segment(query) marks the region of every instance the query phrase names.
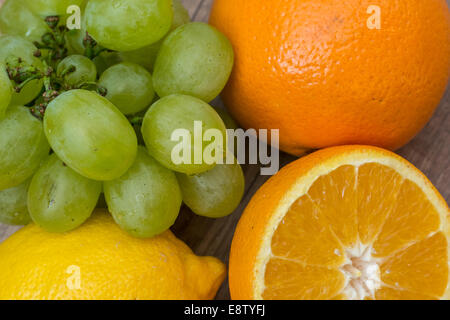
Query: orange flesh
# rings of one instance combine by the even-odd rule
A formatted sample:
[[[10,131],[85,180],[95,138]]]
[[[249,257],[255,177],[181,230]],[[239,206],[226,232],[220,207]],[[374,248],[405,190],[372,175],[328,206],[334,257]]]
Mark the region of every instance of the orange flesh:
[[[369,247],[371,251],[370,261],[374,261],[379,269],[379,284],[372,294],[362,298],[369,299],[436,299],[442,296],[446,290],[448,279],[448,262],[447,239],[441,229],[440,216],[421,189],[413,182],[404,178],[393,169],[377,163],[368,163],[358,166],[344,165],[327,174],[320,177],[312,184],[307,193],[299,198],[291,206],[274,233],[271,244],[271,255],[265,270],[265,284],[262,299],[345,299],[344,289],[349,283],[343,270],[345,264],[349,263],[348,253],[356,247]]]

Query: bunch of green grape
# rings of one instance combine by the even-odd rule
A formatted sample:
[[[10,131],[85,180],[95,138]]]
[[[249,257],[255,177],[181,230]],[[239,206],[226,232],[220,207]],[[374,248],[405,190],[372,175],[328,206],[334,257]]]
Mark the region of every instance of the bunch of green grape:
[[[226,127],[220,115],[209,104],[223,89],[230,75],[233,64],[233,50],[227,38],[208,24],[191,22],[187,11],[178,0],[6,0],[0,10],[0,162],[0,223],[23,225],[32,221],[50,232],[67,232],[79,226],[88,219],[96,207],[105,202],[114,219],[120,227],[136,237],[151,237],[168,229],[176,221],[182,201],[198,215],[216,218],[226,216],[235,210],[243,195],[245,182],[240,164],[221,164],[219,160],[228,152],[225,143],[216,141],[215,161],[174,162],[172,153],[177,142],[173,140],[173,132],[181,128],[195,137],[195,123],[200,122],[203,130],[214,129],[226,138]],[[65,24],[73,4],[81,10],[80,29],[69,30]],[[202,153],[209,144],[196,145],[193,138],[185,144],[189,150]]]

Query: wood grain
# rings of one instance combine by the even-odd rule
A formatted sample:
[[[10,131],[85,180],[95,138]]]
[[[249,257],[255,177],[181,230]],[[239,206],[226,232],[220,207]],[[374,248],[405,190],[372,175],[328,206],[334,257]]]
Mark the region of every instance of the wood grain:
[[[217,257],[228,265],[229,251],[234,231],[242,212],[253,195],[269,177],[259,175],[259,165],[246,165],[244,169],[246,180],[246,190],[244,198],[233,214],[225,218],[217,219],[208,219],[194,215],[188,208],[184,206],[176,223],[172,229],[177,236],[184,241],[199,255],[211,255]],[[410,161],[419,169],[424,172],[449,203],[450,197],[450,85],[432,119],[420,133],[407,145],[397,152]],[[182,0],[194,21],[207,21],[213,0]],[[0,226],[0,242],[19,228],[16,227]],[[217,294],[217,299],[229,299],[228,284],[226,280]],[[296,159],[288,154],[281,154],[280,162],[282,166]],[[212,103],[223,106],[219,98]]]

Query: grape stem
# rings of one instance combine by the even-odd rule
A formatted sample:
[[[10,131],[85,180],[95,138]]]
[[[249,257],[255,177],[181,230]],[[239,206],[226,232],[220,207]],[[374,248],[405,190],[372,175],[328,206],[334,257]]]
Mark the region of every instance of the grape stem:
[[[85,50],[84,55],[90,59],[92,60],[98,56],[103,52],[113,52],[113,51],[101,46],[90,36],[88,32],[87,31],[83,40],[83,44],[85,48]]]
[[[23,82],[29,78],[36,75],[40,73],[38,69],[24,62],[21,58],[11,57],[6,60],[6,65],[8,66],[7,71],[9,78],[15,82],[19,84]]]
[[[41,56],[40,48],[49,52],[46,56],[48,64],[55,64],[67,56],[68,50],[66,44],[66,32],[69,30],[63,25],[58,25],[61,19],[57,16],[49,16],[44,19],[50,30],[50,32],[45,33],[41,38],[41,42],[34,41],[35,46],[39,49],[39,56]]]
[[[45,60],[42,61],[44,66],[43,71],[31,65],[30,65],[20,58],[8,58],[6,62],[6,67],[7,73],[11,81],[15,83],[14,90],[18,93],[30,82],[34,80],[42,80],[44,85],[42,92],[31,104],[30,111],[34,116],[42,121],[47,105],[63,92],[66,91],[76,89],[83,89],[95,91],[104,97],[107,93],[106,88],[101,87],[95,82],[85,82],[75,86],[68,85],[65,80],[64,76],[76,70],[76,68],[72,66],[63,71],[61,76],[58,77],[53,67],[49,66]]]
[[[142,116],[133,116],[128,118],[129,122],[134,125],[142,125],[144,117]]]
[[[70,66],[65,69],[60,73],[60,77],[63,78],[67,75],[76,71],[76,67],[72,65]]]
[[[42,80],[44,85],[42,90],[38,97],[28,104],[32,115],[41,120],[43,119],[47,107],[49,103],[63,92],[75,89],[83,89],[95,91],[102,96],[106,96],[107,92],[106,88],[100,86],[95,82],[86,82],[76,85],[69,85],[65,80],[67,75],[76,71],[76,66],[71,66],[65,69],[59,76],[55,71],[60,61],[68,55],[66,40],[67,27],[60,23],[60,18],[57,16],[47,16],[45,21],[50,31],[42,35],[40,43],[37,41],[33,43],[38,49],[32,54],[41,60],[44,66],[41,70],[29,64],[20,58],[8,58],[6,61],[7,72],[10,79],[14,85],[14,90],[18,93],[28,84],[34,80]],[[92,60],[103,52],[110,50],[101,46],[86,32],[83,42],[85,49],[84,55]],[[137,123],[143,123],[141,118]]]

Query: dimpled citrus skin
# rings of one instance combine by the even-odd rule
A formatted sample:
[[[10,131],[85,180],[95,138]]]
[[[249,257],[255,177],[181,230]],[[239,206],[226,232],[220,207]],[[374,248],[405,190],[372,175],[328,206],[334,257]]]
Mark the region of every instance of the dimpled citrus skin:
[[[345,144],[369,144],[395,150],[408,142],[428,121],[443,95],[450,72],[450,14],[445,0],[304,0],[291,1],[287,0],[216,0],[213,6],[210,23],[224,33],[230,40],[235,51],[235,65],[229,82],[222,95],[227,107],[238,122],[244,127],[280,129],[280,141],[281,149],[292,154],[301,154],[304,148],[317,148]],[[366,22],[374,13],[367,14],[369,5],[378,5],[381,10],[381,29],[369,29]]]
[[[45,232],[34,224],[21,229],[0,245],[0,299],[157,299],[212,299],[225,276],[225,266],[214,257],[196,257],[189,248],[169,231],[153,238],[144,240],[131,237],[119,228],[106,211],[99,210],[81,227],[69,233],[57,234]],[[75,287],[79,270],[80,288]]]

